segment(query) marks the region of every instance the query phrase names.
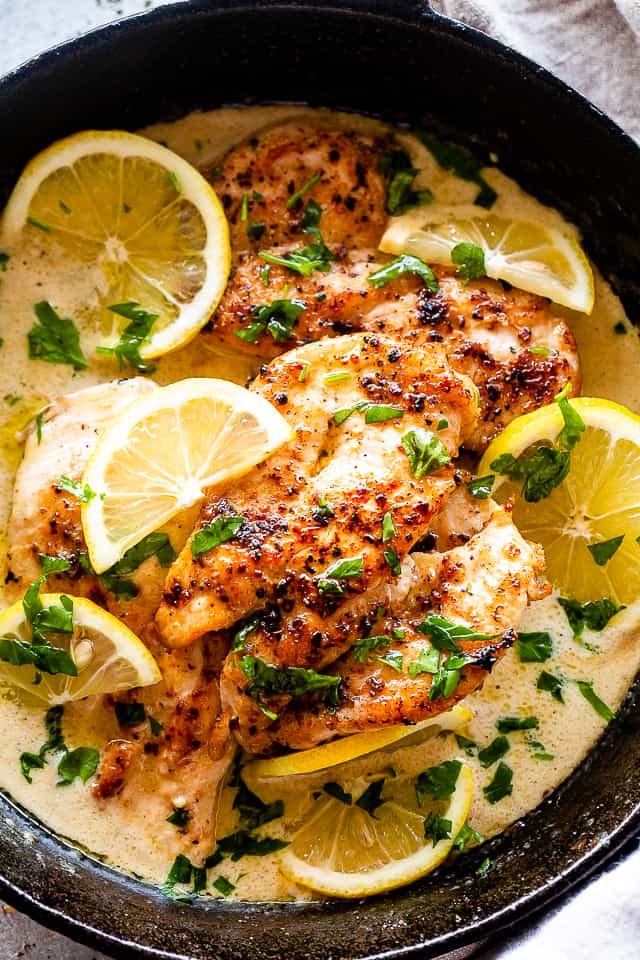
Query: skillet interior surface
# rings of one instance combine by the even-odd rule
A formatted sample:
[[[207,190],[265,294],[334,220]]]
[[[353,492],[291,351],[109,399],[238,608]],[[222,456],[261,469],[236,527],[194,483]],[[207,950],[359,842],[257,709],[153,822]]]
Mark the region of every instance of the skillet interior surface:
[[[340,6],[298,2],[237,4],[230,0],[173,5],[111,25],[45,54],[0,82],[0,187],[3,201],[25,161],[56,138],[86,127],[134,129],[156,120],[176,118],[194,109],[254,101],[298,101],[373,114],[395,121],[427,124],[486,157],[491,149],[499,155],[501,168],[541,199],[562,209],[582,229],[587,249],[621,295],[631,318],[639,323],[640,231],[640,150],[618,128],[583,99],[535,65],[475,31],[436,16],[413,0],[355,0]],[[249,905],[219,902],[189,907],[169,901],[150,885],[122,876],[61,842],[6,798],[0,798],[0,894],[46,924],[115,955],[192,958],[297,958],[409,956],[434,957],[506,926],[556,897],[594,869],[640,825],[640,709],[637,689],[580,769],[533,813],[481,849],[419,883],[391,895],[360,903]],[[484,856],[491,857],[492,867],[481,879],[473,874]]]

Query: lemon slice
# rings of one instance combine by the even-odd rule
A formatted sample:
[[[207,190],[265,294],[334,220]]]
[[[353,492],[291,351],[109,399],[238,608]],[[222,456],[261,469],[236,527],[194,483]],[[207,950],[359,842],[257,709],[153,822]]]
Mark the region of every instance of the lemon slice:
[[[449,711],[440,715],[436,718],[428,718],[414,725],[396,725],[385,728],[369,731],[338,739],[323,745],[272,759],[256,760],[245,765],[244,771],[251,779],[262,779],[292,776],[311,773],[339,765],[384,748],[407,738],[418,738],[426,732],[436,734],[443,730],[458,730],[469,723],[473,718],[472,711],[461,705],[456,705]]]
[[[133,301],[156,316],[149,341],[139,350],[144,358],[156,357],[184,344],[198,332],[216,307],[226,285],[231,260],[227,221],[215,192],[198,171],[175,153],[151,140],[123,131],[85,131],[56,142],[31,160],[15,186],[3,216],[2,227],[7,243],[21,234],[46,252],[57,251],[81,273],[91,271],[95,276],[95,295],[77,320],[99,333],[103,346],[113,346],[126,323],[107,307]],[[66,270],[64,275],[73,278],[74,270]]]
[[[280,868],[287,878],[324,894],[349,898],[362,897],[387,891],[409,883],[429,873],[445,860],[468,816],[473,796],[473,779],[470,767],[460,764],[453,794],[438,803],[426,800],[419,804],[416,795],[415,782],[411,779],[385,780],[381,797],[382,802],[372,815],[356,803],[346,804],[337,799],[323,795],[318,799],[290,844],[281,855]],[[448,821],[446,837],[435,842],[425,837],[425,820],[430,814]]]
[[[529,504],[520,495],[520,486],[498,475],[494,489],[498,500],[515,495],[514,521],[525,538],[541,543],[545,551],[548,577],[561,593],[582,602],[608,597],[620,604],[629,604],[640,594],[640,545],[636,539],[640,534],[640,417],[615,402],[596,398],[576,398],[570,403],[584,420],[587,428],[571,453],[570,473],[545,499]],[[505,452],[517,458],[536,443],[555,440],[563,426],[563,419],[557,403],[513,420],[487,449],[479,466],[479,476],[491,473],[491,463]],[[611,540],[624,534],[623,543],[603,566],[596,563],[587,546]]]
[[[380,250],[395,254],[413,254],[430,263],[451,265],[451,252],[457,244],[464,242],[479,246],[484,252],[486,276],[504,280],[517,287],[544,297],[574,310],[591,313],[594,302],[594,284],[592,271],[586,256],[573,234],[544,223],[521,219],[510,219],[494,215],[473,207],[439,209],[434,206],[424,206],[392,220],[381,241]]]
[[[277,410],[264,398],[228,381],[202,378],[184,380],[154,391],[125,409],[103,432],[88,463],[82,480],[96,495],[82,506],[83,529],[93,569],[99,573],[111,566],[132,546],[184,509],[197,503],[209,486],[236,478],[245,473],[293,436],[292,428]]]
[[[73,630],[72,634],[56,633],[53,645],[70,653],[79,674],[75,677],[62,673],[50,674],[42,672],[40,681],[36,683],[36,671],[33,665],[16,666],[0,660],[0,681],[19,689],[21,698],[33,706],[54,706],[96,695],[108,694],[158,683],[162,676],[154,659],[142,642],[120,621],[88,599],[72,597],[73,609]],[[0,614],[0,635],[31,643],[31,628],[25,617],[21,600]],[[62,594],[40,594],[43,606],[60,605]]]

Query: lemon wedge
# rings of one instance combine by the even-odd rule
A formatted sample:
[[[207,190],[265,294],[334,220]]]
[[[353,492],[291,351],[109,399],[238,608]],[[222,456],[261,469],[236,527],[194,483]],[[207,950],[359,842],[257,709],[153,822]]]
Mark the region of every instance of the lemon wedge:
[[[231,260],[227,221],[215,192],[198,171],[175,153],[151,140],[124,131],[83,131],[53,144],[29,162],[12,192],[2,220],[3,238],[9,243],[20,236],[36,245],[34,254],[57,252],[80,273],[90,271],[95,275],[95,294],[77,319],[82,328],[98,331],[101,344],[108,347],[117,342],[126,323],[110,306],[134,303],[155,317],[150,334],[139,353],[146,358],[156,357],[187,343],[205,324],[218,303],[226,285]],[[66,270],[64,275],[73,278],[75,270]]]
[[[454,731],[466,726],[473,718],[472,712],[464,706],[458,705],[435,718],[428,718],[414,725],[396,725],[341,738],[313,748],[270,759],[251,761],[243,767],[245,775],[253,779],[263,779],[308,774],[333,767],[396,744],[408,738],[420,738],[424,735],[436,735],[443,730]]]
[[[91,562],[96,572],[101,573],[119,560],[128,549],[181,511],[202,499],[207,487],[234,479],[245,473],[294,436],[292,428],[277,410],[263,397],[228,381],[202,378],[184,380],[154,391],[125,409],[103,432],[87,465],[82,481],[95,495],[82,506],[82,524]]]
[[[640,593],[640,472],[640,417],[621,405],[600,398],[577,398],[569,401],[587,426],[572,451],[568,476],[545,497],[537,502],[526,502],[520,494],[521,485],[497,475],[494,490],[497,499],[515,496],[514,521],[525,538],[541,543],[545,551],[548,578],[562,594],[582,602],[608,597],[619,604],[630,604]],[[517,458],[542,441],[554,442],[563,427],[563,419],[557,403],[513,420],[487,449],[478,468],[480,476],[492,473],[491,464],[504,453]],[[621,535],[622,540],[609,559],[601,564],[597,544],[609,544],[612,549]]]
[[[550,299],[556,303],[584,313],[591,313],[595,297],[593,275],[587,257],[573,234],[544,223],[521,219],[511,219],[494,215],[473,206],[440,208],[426,205],[391,220],[379,246],[382,251],[398,255],[403,253],[416,255],[428,263],[451,265],[451,251],[460,243],[471,243],[483,249],[486,275],[492,278],[504,280],[517,287]]]
[[[48,642],[69,654],[76,668],[77,677],[63,672],[50,674],[44,671],[39,672],[40,680],[33,664],[17,665],[0,659],[0,681],[18,689],[23,700],[34,706],[54,706],[96,695],[108,694],[158,683],[162,676],[154,659],[142,642],[120,621],[88,599],[73,597],[67,598],[59,594],[41,594],[40,599],[44,607],[60,606],[63,601],[72,602],[72,633],[55,632],[55,641]],[[31,627],[26,618],[21,600],[0,613],[0,637],[20,641],[25,644],[31,644]]]
[[[470,768],[458,761],[447,761],[447,771],[455,780],[447,797],[437,800],[419,791],[418,782],[409,778],[383,781],[381,796],[366,804],[362,795],[356,800],[348,795],[342,800],[323,794],[315,802],[287,848],[281,853],[280,868],[287,878],[326,895],[348,898],[362,897],[380,893],[405,885],[429,873],[445,860],[467,819],[473,796],[473,780]]]

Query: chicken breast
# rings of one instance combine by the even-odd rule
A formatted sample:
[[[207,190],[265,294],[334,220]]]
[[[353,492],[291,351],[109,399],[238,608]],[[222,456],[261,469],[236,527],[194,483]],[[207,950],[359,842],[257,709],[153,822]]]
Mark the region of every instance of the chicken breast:
[[[424,349],[384,337],[358,335],[322,341],[281,356],[265,369],[251,387],[276,405],[295,430],[295,438],[239,482],[210,490],[192,538],[168,574],[163,602],[156,618],[163,638],[173,646],[189,643],[206,631],[224,629],[277,601],[287,612],[290,640],[280,640],[282,656],[322,662],[335,657],[350,635],[356,621],[375,601],[372,595],[361,605],[357,597],[384,587],[389,571],[382,534],[383,519],[390,510],[398,533],[394,546],[400,560],[422,536],[456,484],[449,461],[474,425],[477,414],[476,391],[468,380],[453,373],[440,347]],[[361,569],[340,592],[324,584],[335,561],[355,556]],[[202,551],[198,543],[217,533],[234,516],[240,524],[233,538]],[[422,467],[414,467],[405,447],[416,437],[424,445]]]
[[[161,598],[166,572],[156,554],[147,558],[133,572],[110,579],[90,572],[80,516],[80,499],[59,486],[63,477],[78,483],[100,433],[109,420],[136,399],[158,388],[150,381],[138,378],[88,388],[60,398],[44,413],[40,440],[36,431],[28,437],[21,466],[17,473],[9,532],[9,564],[11,585],[17,599],[41,573],[40,555],[63,557],[71,563],[69,571],[49,577],[48,589],[91,598],[127,624],[149,646],[164,676],[160,684],[123,695],[119,699],[145,703],[148,714],[164,726],[160,737],[151,737],[148,724],[108,743],[93,788],[95,797],[104,800],[126,790],[125,803],[134,803],[139,791],[157,790],[167,796],[167,815],[177,797],[190,814],[184,836],[186,848],[208,852],[213,841],[217,791],[235,749],[220,707],[218,676],[227,647],[222,638],[203,638],[186,652],[168,652],[158,640],[153,618]],[[177,546],[185,540],[194,518],[186,513],[171,528],[170,537]]]
[[[512,419],[550,402],[568,381],[578,394],[581,381],[579,357],[573,334],[563,319],[553,314],[547,300],[486,278],[465,284],[449,269],[434,267],[439,287],[434,295],[416,278],[404,276],[376,289],[366,278],[381,266],[374,251],[358,250],[336,259],[327,273],[316,271],[304,278],[281,266],[271,266],[268,288],[261,280],[263,261],[248,253],[240,256],[220,306],[202,337],[210,347],[221,346],[270,358],[287,349],[320,338],[361,330],[411,338],[415,343],[442,343],[453,369],[470,377],[480,391],[482,413],[476,429],[465,441],[466,448],[480,453]],[[275,340],[267,328],[247,341],[236,335],[248,329],[257,308],[285,299],[294,300],[303,307],[286,340]]]
[[[294,697],[271,695],[268,687],[246,681],[256,673],[252,659],[262,658],[266,648],[259,634],[249,634],[241,651],[230,653],[221,677],[222,700],[238,718],[237,736],[243,748],[252,753],[271,754],[286,749],[305,749],[334,738],[389,724],[413,723],[447,710],[482,684],[488,672],[514,641],[517,624],[529,601],[546,596],[550,589],[543,577],[544,559],[541,547],[524,542],[511,520],[510,505],[501,508],[491,501],[473,502],[463,528],[456,535],[469,541],[444,553],[412,553],[404,559],[397,589],[381,604],[378,620],[361,623],[360,639],[371,635],[377,638],[370,652],[362,654],[356,645],[327,669],[328,676],[341,678],[336,700],[327,704],[310,696]],[[459,652],[465,655],[466,664],[459,670],[459,681],[450,694],[435,688],[438,661],[420,668],[421,658],[432,649],[425,626],[432,614],[476,632],[455,642]],[[461,504],[471,500],[467,493],[457,491],[449,500],[438,518],[444,531],[449,512],[456,528]]]
[[[256,250],[301,240],[306,244],[310,240],[303,232],[306,203],[312,198],[322,209],[322,233],[326,244],[344,244],[347,248],[376,247],[382,235],[386,221],[385,203],[386,182],[379,163],[380,152],[389,147],[389,138],[376,139],[365,134],[319,127],[310,123],[294,121],[267,129],[229,151],[220,170],[208,172],[229,219],[233,251]]]

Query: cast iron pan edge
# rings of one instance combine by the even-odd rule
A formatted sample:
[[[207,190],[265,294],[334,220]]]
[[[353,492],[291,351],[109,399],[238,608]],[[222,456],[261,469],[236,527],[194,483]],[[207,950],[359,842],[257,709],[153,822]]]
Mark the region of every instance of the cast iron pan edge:
[[[297,958],[435,956],[479,939],[550,903],[599,867],[640,826],[640,742],[637,697],[631,693],[622,715],[574,775],[535,811],[500,838],[430,878],[387,897],[354,904],[252,905],[218,903],[189,908],[167,901],[155,888],[112,871],[60,841],[7,799],[0,806],[2,820],[0,893],[10,902],[47,925],[114,955],[164,958],[208,957]],[[637,245],[639,212],[630,191],[640,169],[639,149],[611,121],[550,74],[480,33],[437,17],[410,0],[386,4],[355,0],[345,7],[261,2],[240,7],[226,0],[216,3],[178,4],[113,24],[38,57],[0,82],[0,110],[7,147],[3,154],[5,187],[9,186],[21,163],[52,139],[101,117],[104,125],[136,126],[194,108],[246,97],[237,79],[230,95],[195,103],[180,87],[180,70],[176,73],[174,99],[159,75],[156,115],[149,114],[152,98],[143,96],[145,79],[132,72],[132,96],[115,104],[109,100],[113,76],[107,68],[107,56],[117,52],[124,64],[138,44],[152,73],[156,48],[145,48],[141,33],[155,41],[178,42],[188,22],[202,24],[218,16],[215,26],[223,30],[225,18],[234,18],[234,35],[252,41],[253,20],[259,22],[261,43],[269,43],[270,19],[280,18],[273,43],[283,28],[293,34],[301,15],[321,31],[331,18],[346,31],[363,30],[362,46],[374,45],[391,32],[399,38],[408,62],[427,31],[439,42],[465,54],[458,67],[474,61],[477,80],[479,56],[488,57],[489,74],[509,71],[513,82],[532,96],[530,113],[523,107],[522,124],[531,123],[536,96],[548,103],[550,121],[561,124],[563,111],[574,112],[578,134],[591,138],[597,158],[613,155],[619,176],[607,195],[618,218],[611,228],[616,241],[617,288],[632,306],[640,263]],[[606,268],[612,237],[602,246],[597,218],[604,198],[594,196],[593,225],[587,212],[579,220],[592,253]],[[499,143],[500,133],[480,95],[468,85],[465,103],[486,135],[486,147]],[[547,158],[559,194],[547,198],[561,204],[562,162],[578,177],[599,186],[592,172],[572,160],[568,141],[557,162]],[[320,85],[311,102],[356,109],[356,95],[347,90],[328,96]],[[81,81],[90,58],[101,58],[107,89]],[[525,185],[541,177],[533,192],[544,195],[545,177],[526,157],[518,176]],[[359,109],[403,120],[380,88],[372,110],[362,100]],[[95,104],[94,120],[65,127],[68,92],[72,90],[74,116]],[[500,148],[504,168],[519,167],[506,139]],[[494,864],[485,878],[474,879],[473,872],[486,854]],[[291,100],[291,84],[285,97],[274,78],[268,99]],[[19,100],[23,126],[6,124]],[[34,103],[34,87],[41,100],[51,97],[51,106]],[[510,116],[511,129],[521,137],[517,116]],[[431,54],[437,59],[438,47],[432,43]],[[186,60],[177,66],[188,72]]]

